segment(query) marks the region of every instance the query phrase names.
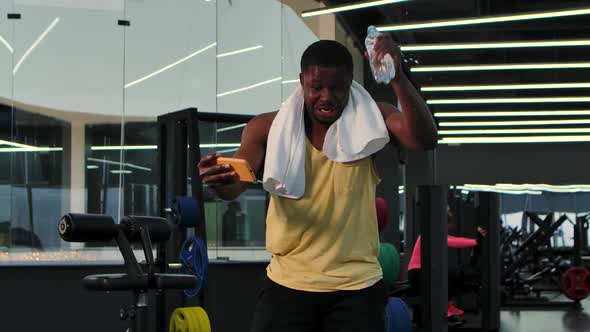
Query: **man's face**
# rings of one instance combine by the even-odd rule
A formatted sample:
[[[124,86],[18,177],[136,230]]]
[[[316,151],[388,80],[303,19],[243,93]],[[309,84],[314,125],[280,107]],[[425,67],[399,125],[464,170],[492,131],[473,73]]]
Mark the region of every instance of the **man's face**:
[[[346,71],[345,67],[329,67],[313,65],[307,67],[300,75],[300,81],[303,89],[305,106],[307,114],[315,121],[322,124],[330,125],[336,121],[340,116],[344,108],[348,103],[350,87],[352,82],[352,75]]]

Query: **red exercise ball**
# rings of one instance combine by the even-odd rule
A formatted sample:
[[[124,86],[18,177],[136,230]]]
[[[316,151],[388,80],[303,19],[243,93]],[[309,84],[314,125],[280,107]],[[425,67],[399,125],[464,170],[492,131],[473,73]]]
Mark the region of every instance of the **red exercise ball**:
[[[388,217],[388,207],[384,199],[382,198],[376,198],[376,204],[377,220],[379,232],[381,232],[385,227],[387,223]]]

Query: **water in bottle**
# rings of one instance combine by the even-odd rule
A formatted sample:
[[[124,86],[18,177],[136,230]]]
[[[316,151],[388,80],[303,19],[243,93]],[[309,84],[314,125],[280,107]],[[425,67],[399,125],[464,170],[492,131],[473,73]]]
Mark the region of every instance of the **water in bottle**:
[[[382,34],[375,28],[377,27],[371,25],[368,28],[367,36],[365,40],[365,45],[368,54],[370,66],[375,80],[379,83],[388,84],[395,76],[395,71],[393,59],[390,54],[386,54],[382,59],[380,63],[376,66],[373,60],[374,54],[374,47],[377,37]]]

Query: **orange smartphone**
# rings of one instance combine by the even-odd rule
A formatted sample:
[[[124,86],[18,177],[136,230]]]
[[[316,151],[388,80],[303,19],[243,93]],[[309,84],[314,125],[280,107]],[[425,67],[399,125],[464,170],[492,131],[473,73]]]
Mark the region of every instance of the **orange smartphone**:
[[[256,182],[256,177],[251,167],[247,161],[243,159],[233,158],[220,157],[216,159],[218,165],[227,164],[231,165],[239,176],[240,177],[240,181],[245,182]]]

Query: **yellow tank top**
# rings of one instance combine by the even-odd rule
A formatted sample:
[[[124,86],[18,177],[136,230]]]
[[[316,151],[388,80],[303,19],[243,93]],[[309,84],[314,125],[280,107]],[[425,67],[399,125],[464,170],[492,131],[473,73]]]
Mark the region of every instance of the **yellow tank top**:
[[[380,180],[374,170],[372,158],[367,158],[350,163],[340,163],[329,160],[324,153],[317,149],[306,139],[305,180],[305,192],[303,197],[297,200],[271,195],[266,222],[266,248],[272,255],[271,261],[267,268],[267,276],[275,282],[291,289],[318,292],[327,292],[341,290],[356,290],[368,287],[382,278],[382,272],[377,259],[379,247],[378,229],[376,219],[375,196],[376,186]]]

